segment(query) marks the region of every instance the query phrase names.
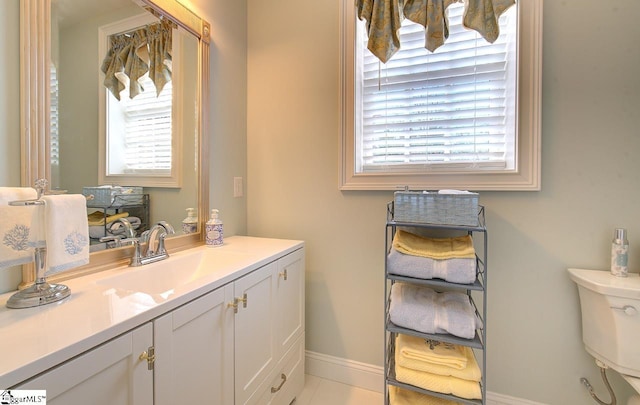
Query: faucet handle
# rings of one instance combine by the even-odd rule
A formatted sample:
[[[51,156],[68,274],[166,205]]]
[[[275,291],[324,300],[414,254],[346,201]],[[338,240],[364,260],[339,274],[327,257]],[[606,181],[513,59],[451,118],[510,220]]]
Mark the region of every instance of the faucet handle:
[[[158,243],[157,250],[156,254],[160,254],[168,256],[168,253],[166,252],[165,245],[165,238],[167,237],[167,233],[163,232],[159,235],[158,239]]]
[[[121,245],[124,246],[135,245],[138,241],[138,239],[134,237],[135,238],[125,238],[120,240]]]
[[[103,242],[106,243],[110,242],[114,242],[115,247],[122,247],[121,242],[124,237],[123,235],[109,235],[111,236],[107,236],[99,238],[99,242]]]
[[[141,266],[142,264],[142,258],[141,254],[140,243],[138,239],[132,238],[134,239],[130,239],[130,240],[134,247],[134,251],[132,257],[131,256],[130,266],[134,267]]]

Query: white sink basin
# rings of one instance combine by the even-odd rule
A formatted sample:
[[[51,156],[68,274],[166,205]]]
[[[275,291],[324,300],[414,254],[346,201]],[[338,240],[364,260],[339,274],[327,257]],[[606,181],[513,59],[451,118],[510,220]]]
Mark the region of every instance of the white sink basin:
[[[97,281],[97,283],[103,285],[122,290],[147,293],[151,295],[162,294],[194,281],[208,274],[200,270],[201,265],[204,254],[203,250],[184,254],[178,254],[167,259],[135,268],[131,267],[120,274]]]

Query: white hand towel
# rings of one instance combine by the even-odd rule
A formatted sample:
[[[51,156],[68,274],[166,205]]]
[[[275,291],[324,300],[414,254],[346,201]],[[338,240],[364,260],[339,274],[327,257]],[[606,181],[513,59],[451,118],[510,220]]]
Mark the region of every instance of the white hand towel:
[[[388,255],[387,266],[389,273],[407,276],[422,279],[428,279],[439,278],[452,283],[470,284],[474,282],[476,278],[476,258],[453,258],[440,260],[427,257],[417,256],[402,253],[393,248]]]
[[[47,273],[51,274],[83,265],[89,263],[89,245],[88,224],[86,210],[86,199],[83,195],[75,194],[47,195],[41,197],[45,202],[45,237],[47,248],[47,258],[48,268]]]
[[[447,333],[456,336],[468,339],[473,339],[477,328],[482,328],[482,321],[476,316],[474,308],[466,294],[459,292],[445,292],[439,293],[427,287],[403,283],[394,283],[391,289],[389,312],[390,320],[396,325],[429,334]]]
[[[29,206],[8,206],[9,202],[21,200],[29,200],[37,198],[37,192],[32,188],[8,187],[0,187],[0,268],[13,266],[28,263],[34,261],[34,247],[40,238],[38,228],[41,211],[41,207],[33,205]]]

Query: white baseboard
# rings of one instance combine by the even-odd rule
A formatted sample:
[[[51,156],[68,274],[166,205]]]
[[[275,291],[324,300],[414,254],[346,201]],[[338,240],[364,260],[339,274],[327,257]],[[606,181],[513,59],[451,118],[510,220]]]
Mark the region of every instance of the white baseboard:
[[[310,351],[306,351],[305,366],[305,373],[326,379],[373,391],[378,392],[383,392],[384,386],[384,371],[383,367],[377,366],[337,357],[327,355]],[[487,392],[487,405],[544,405],[544,404],[491,392]]]
[[[377,392],[383,392],[384,385],[384,369],[381,367],[355,361],[314,352],[306,351],[305,366],[305,373],[326,379],[350,385]]]

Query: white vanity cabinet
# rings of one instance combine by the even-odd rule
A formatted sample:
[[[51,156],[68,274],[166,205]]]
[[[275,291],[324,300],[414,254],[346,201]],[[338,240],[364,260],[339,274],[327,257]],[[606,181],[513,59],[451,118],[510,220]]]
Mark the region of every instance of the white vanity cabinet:
[[[83,404],[106,405],[116,404],[149,405],[153,404],[153,372],[149,370],[147,361],[139,358],[140,354],[148,350],[153,343],[153,329],[151,323],[147,323],[135,329],[97,347],[55,368],[14,388],[39,390],[46,389],[47,403],[53,405]]]
[[[261,241],[246,237],[234,237],[236,251],[231,251],[233,244],[229,243],[229,255],[211,252],[211,261],[199,265],[212,267],[209,272],[220,272],[220,282],[209,280],[210,291],[199,286],[199,294],[146,316],[144,312],[137,315],[139,322],[131,323],[130,329],[75,355],[60,358],[57,363],[10,387],[14,389],[45,389],[50,404],[146,404],[203,403],[221,405],[289,405],[302,391],[304,384],[305,273],[303,244],[295,241],[277,242],[286,246],[285,251],[269,246],[260,250],[269,240]],[[132,303],[140,302],[150,296],[130,293],[126,298]],[[240,264],[237,269],[229,267],[230,258],[237,255]],[[255,243],[257,251],[248,260],[242,252],[252,252]],[[109,317],[114,316],[113,307],[102,313]],[[100,290],[102,300],[112,289]],[[77,308],[69,308],[81,311],[82,303],[76,302]],[[104,284],[91,282],[92,289]],[[152,359],[140,358],[144,352]],[[106,300],[114,300],[112,295],[107,295]]]
[[[227,285],[205,295],[153,321],[155,357],[154,374],[154,387],[155,405],[174,405],[178,397],[181,403],[207,403],[223,405],[234,405],[233,376],[230,372],[233,366],[234,355],[233,342],[233,316],[226,304],[232,300],[233,286]]]
[[[174,404],[177,397],[186,403],[213,403],[221,405],[272,404],[288,405],[304,387],[304,250],[298,250],[258,269],[161,317],[154,320],[155,370],[155,405]]]
[[[304,385],[304,329],[305,325],[304,310],[304,250],[298,250],[259,270],[235,282],[235,293],[240,302],[246,297],[246,308],[243,302],[239,305],[235,320],[235,348],[236,404],[270,404],[287,405],[301,392]]]

